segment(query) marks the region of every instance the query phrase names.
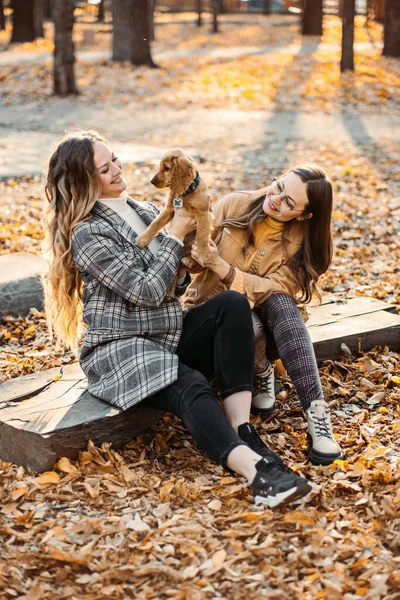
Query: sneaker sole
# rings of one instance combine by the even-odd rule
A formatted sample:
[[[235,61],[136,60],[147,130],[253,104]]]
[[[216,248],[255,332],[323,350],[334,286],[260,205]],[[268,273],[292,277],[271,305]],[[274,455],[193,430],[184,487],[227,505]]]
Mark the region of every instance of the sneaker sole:
[[[328,466],[336,460],[340,460],[344,458],[342,453],[327,455],[328,454],[323,455],[318,453],[311,448],[309,452],[309,459],[311,463],[315,466]]]
[[[264,408],[259,408],[252,405],[250,411],[253,416],[267,416],[272,414],[276,409],[276,405],[275,403],[272,407],[263,409]]]
[[[307,495],[312,489],[310,484],[305,481],[298,485],[284,492],[278,493],[274,496],[265,497],[261,496],[255,496],[254,499],[256,505],[262,504],[266,504],[270,508],[274,508],[278,506],[287,504],[297,499]]]

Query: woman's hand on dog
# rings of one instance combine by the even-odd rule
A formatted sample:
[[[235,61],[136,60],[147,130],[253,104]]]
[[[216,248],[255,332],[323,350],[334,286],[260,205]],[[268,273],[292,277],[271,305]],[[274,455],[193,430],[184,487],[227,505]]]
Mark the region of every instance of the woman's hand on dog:
[[[177,237],[183,241],[186,236],[187,235],[196,229],[196,219],[192,217],[180,216],[179,211],[176,211],[173,218],[167,226],[166,228],[169,234]]]
[[[217,266],[221,259],[218,254],[218,250],[217,246],[213,240],[209,240],[209,254],[205,262],[200,263],[197,243],[195,241],[191,250],[191,254],[192,258],[198,262],[204,267],[213,270]]]

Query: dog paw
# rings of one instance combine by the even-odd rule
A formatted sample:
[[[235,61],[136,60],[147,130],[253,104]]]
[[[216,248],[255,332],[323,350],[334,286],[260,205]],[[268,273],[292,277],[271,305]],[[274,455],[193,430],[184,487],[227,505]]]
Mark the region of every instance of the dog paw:
[[[136,238],[135,243],[139,248],[143,248],[149,245],[147,244],[149,243],[145,236],[141,235]]]

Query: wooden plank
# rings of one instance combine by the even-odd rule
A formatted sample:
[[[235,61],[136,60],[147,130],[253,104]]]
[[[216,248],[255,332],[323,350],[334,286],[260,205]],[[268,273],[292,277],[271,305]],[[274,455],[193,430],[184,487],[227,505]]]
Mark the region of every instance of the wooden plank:
[[[379,311],[370,314],[351,317],[316,327],[311,327],[309,331],[316,355],[318,361],[336,359],[343,355],[343,350],[339,347],[342,343],[346,344],[353,353],[357,354],[359,342],[362,351],[367,351],[376,346],[388,346],[392,350],[396,351],[400,350],[400,316],[384,311]]]
[[[16,401],[16,397],[20,398],[24,378],[19,378],[16,387],[18,391],[17,396],[13,390],[13,380],[0,385],[0,458],[38,472],[51,469],[60,455],[75,459],[80,451],[85,449],[90,438],[96,445],[108,440],[116,449],[130,441],[137,435],[158,421],[162,413],[139,404],[125,411],[93,397],[86,389],[86,379],[78,363],[66,366],[61,380],[50,383],[44,391],[37,393],[37,387],[43,384],[44,378],[49,375],[44,373],[36,379],[36,388],[29,375],[27,383],[36,395],[28,399]],[[51,373],[53,379],[55,374]]]
[[[363,296],[360,296],[347,299],[343,301],[325,303],[312,309],[310,317],[307,323],[307,328],[324,325],[329,323],[333,323],[345,318],[381,311],[386,311],[395,312],[395,307],[380,300]]]
[[[0,402],[19,401],[31,397],[43,390],[53,381],[56,376],[60,374],[60,367],[47,370],[24,376],[17,377],[0,384]]]

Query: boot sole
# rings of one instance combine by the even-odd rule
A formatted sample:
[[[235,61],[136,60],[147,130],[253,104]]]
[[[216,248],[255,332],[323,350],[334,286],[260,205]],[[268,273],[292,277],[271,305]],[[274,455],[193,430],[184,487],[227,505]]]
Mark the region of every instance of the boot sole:
[[[275,404],[270,408],[266,408],[264,409],[253,406],[252,405],[250,411],[253,416],[266,416],[270,415],[275,412],[276,408],[276,404]]]
[[[312,490],[311,485],[306,481],[298,483],[300,484],[290,489],[283,492],[278,493],[274,496],[265,497],[261,496],[255,496],[254,499],[256,505],[262,504],[266,504],[269,508],[273,508],[284,505],[290,503],[295,500],[305,496]]]
[[[327,466],[331,464],[336,460],[340,460],[343,459],[343,454],[341,453],[334,455],[321,455],[317,453],[311,449],[309,452],[309,459],[311,463],[315,466]]]
[[[340,460],[344,458],[342,452],[334,454],[323,454],[318,452],[313,449],[312,444],[312,438],[308,433],[307,437],[309,445],[309,459],[311,463],[315,466],[327,466],[331,464],[336,460]]]

